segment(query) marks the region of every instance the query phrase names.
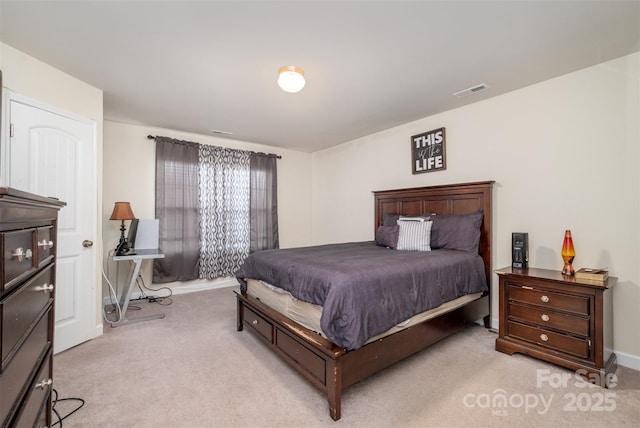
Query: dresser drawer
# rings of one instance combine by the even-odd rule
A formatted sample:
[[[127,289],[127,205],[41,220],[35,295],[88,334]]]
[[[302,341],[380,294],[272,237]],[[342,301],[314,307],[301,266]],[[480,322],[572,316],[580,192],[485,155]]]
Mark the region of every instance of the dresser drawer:
[[[269,322],[253,311],[246,306],[243,307],[244,313],[244,321],[246,325],[250,327],[257,332],[271,343],[273,343],[273,325]]]
[[[536,343],[537,345],[556,350],[586,359],[590,358],[589,341],[586,339],[578,338],[568,335],[555,332],[541,328],[534,327],[510,321],[507,326],[508,331],[507,334],[513,337]]]
[[[42,266],[50,261],[53,257],[53,249],[54,245],[53,236],[53,229],[52,225],[47,227],[41,227],[37,229],[37,260],[38,266]]]
[[[583,336],[588,338],[590,334],[590,319],[588,318],[574,316],[553,310],[548,310],[544,308],[539,308],[531,306],[526,306],[515,303],[510,303],[508,307],[508,315],[509,319],[515,319],[535,324],[543,328],[548,328]]]
[[[0,407],[0,421],[5,421],[15,411],[14,407],[18,404],[17,400],[21,398],[23,392],[34,375],[35,368],[38,367],[50,347],[49,323],[53,323],[51,309],[38,321],[38,323],[35,328],[22,345],[14,356],[0,374]]]
[[[35,324],[38,318],[49,304],[53,301],[51,288],[54,280],[52,263],[33,278],[5,298],[0,301],[0,312],[1,320],[0,327],[1,339],[0,346],[2,363],[0,367],[4,367],[7,360],[24,338],[25,333]]]
[[[41,369],[34,379],[28,390],[24,405],[20,413],[14,421],[13,427],[18,428],[24,428],[41,427],[46,426],[47,404],[52,390],[51,367],[51,360],[48,356],[44,362]]]
[[[519,286],[509,285],[507,288],[508,300],[551,308],[586,316],[590,315],[589,307],[590,305],[590,300],[588,296],[577,296],[559,293],[547,290],[535,288],[528,288]]]
[[[25,230],[5,232],[1,233],[3,253],[2,274],[3,281],[2,290],[8,290],[14,286],[22,279],[29,275],[35,269],[34,248],[34,240],[37,229],[28,229]]]

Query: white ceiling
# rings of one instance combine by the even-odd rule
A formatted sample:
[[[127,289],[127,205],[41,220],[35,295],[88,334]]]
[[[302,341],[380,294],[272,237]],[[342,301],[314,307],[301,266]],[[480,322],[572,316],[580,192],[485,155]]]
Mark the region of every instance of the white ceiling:
[[[311,152],[506,92],[640,50],[640,1],[323,1],[91,1],[0,1],[0,40],[104,91],[104,119],[211,135],[215,129],[234,133],[228,138]],[[299,94],[284,93],[276,84],[278,68],[290,64],[303,68],[308,82]],[[484,82],[491,88],[459,100],[452,93]]]

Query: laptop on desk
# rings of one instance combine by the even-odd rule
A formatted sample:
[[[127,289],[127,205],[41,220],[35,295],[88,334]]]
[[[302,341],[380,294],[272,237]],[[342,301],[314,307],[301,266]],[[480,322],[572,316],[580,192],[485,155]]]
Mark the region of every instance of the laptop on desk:
[[[127,238],[130,250],[124,255],[151,255],[161,253],[159,246],[159,219],[132,219]]]

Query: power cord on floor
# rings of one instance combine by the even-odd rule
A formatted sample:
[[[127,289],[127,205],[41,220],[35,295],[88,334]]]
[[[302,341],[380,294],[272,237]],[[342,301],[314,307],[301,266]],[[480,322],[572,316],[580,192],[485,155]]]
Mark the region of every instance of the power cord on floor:
[[[56,389],[52,389],[54,396],[52,403],[52,411],[56,416],[58,418],[57,422],[51,424],[55,426],[59,424],[60,428],[62,428],[62,421],[70,416],[84,406],[85,402],[82,398],[58,398],[58,393]],[[80,403],[77,407],[62,417],[58,411],[57,411],[55,407],[57,403],[63,401],[76,401]]]
[[[140,291],[140,300],[146,300],[151,303],[157,303],[160,305],[167,306],[172,304],[172,299],[169,298],[172,296],[172,290],[168,287],[162,287],[158,289],[152,289],[146,286],[142,275],[139,275],[136,282]],[[168,291],[169,294],[165,296],[149,296],[145,294],[145,289],[149,291],[156,292],[160,292],[164,290]]]
[[[172,295],[172,290],[168,287],[162,287],[158,289],[152,289],[146,286],[142,275],[138,275],[136,279],[136,284],[141,292],[139,297],[130,299],[129,302],[145,300],[150,303],[157,303],[160,305],[167,306],[172,304],[172,300],[170,298]],[[123,318],[122,312],[117,295],[117,293],[109,279],[109,264],[107,260],[107,272],[102,268],[102,275],[109,288],[109,297],[111,301],[111,305],[107,305],[111,308],[108,312],[106,309],[107,306],[103,306],[103,316],[104,320],[111,324],[120,322]],[[149,291],[156,292],[167,291],[169,295],[163,296],[150,296],[146,294],[143,288]],[[127,310],[141,310],[141,306],[129,305]],[[116,313],[116,320],[110,320],[107,315],[112,313]],[[113,255],[114,251],[113,250],[107,255],[110,259]],[[116,279],[119,275],[119,266],[116,269]]]

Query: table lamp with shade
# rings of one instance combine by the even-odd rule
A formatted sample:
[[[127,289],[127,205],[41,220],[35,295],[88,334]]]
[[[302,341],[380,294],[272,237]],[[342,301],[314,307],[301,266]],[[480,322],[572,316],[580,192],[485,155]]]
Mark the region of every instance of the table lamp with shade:
[[[125,237],[125,233],[126,229],[125,224],[125,220],[132,220],[136,218],[132,210],[129,202],[115,202],[114,208],[110,218],[110,220],[121,220],[121,224],[120,228],[121,234],[119,242],[115,250],[116,256],[121,256],[126,254],[130,250],[129,245]]]

